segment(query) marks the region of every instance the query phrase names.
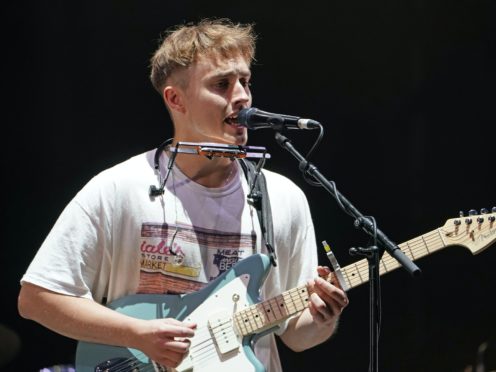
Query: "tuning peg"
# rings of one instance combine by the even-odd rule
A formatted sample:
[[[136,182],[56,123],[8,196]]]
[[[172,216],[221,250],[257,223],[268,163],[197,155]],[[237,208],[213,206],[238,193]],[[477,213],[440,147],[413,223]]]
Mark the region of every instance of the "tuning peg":
[[[488,209],[484,208],[483,207],[480,211],[480,214],[485,214],[489,213]]]
[[[492,210],[493,213],[496,213],[496,207],[493,207]]]
[[[459,217],[463,217],[464,216],[464,212],[463,211],[459,211]]]
[[[473,216],[471,215],[476,215],[479,213],[474,209],[470,209],[469,211],[469,215]]]

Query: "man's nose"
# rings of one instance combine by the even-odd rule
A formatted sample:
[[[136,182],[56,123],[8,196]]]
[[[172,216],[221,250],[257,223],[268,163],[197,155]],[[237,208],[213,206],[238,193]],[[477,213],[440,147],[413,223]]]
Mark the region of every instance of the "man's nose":
[[[251,97],[251,95],[249,91],[246,86],[244,86],[239,80],[235,85],[233,92],[233,103],[237,104],[240,103],[245,103],[250,101]]]

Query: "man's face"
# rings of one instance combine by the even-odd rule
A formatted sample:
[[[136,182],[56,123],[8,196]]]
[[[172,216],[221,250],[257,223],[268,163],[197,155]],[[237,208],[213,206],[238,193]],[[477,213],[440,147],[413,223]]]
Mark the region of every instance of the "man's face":
[[[242,56],[237,56],[230,59],[212,58],[202,57],[192,66],[188,70],[184,71],[187,83],[186,87],[182,90],[183,96],[184,112],[176,126],[175,139],[179,141],[206,142],[214,142],[241,145],[247,144],[247,128],[236,124],[235,118],[240,109],[251,106],[252,100],[249,85],[251,74],[249,66]]]

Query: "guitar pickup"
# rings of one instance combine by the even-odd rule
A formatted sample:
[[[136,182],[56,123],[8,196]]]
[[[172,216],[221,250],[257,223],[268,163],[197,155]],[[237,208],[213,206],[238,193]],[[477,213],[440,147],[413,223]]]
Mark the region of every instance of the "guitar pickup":
[[[225,312],[221,312],[212,317],[208,321],[208,327],[212,335],[218,349],[221,354],[225,354],[230,352],[239,348],[240,344],[239,345],[238,337],[234,330],[233,323],[232,314]]]

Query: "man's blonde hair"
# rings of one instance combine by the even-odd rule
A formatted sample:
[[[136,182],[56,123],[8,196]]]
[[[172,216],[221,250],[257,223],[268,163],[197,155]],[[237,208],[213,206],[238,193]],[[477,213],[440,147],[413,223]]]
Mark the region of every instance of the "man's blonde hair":
[[[196,24],[182,25],[166,33],[165,37],[151,59],[151,68],[150,79],[155,89],[161,94],[168,80],[175,71],[189,67],[200,57],[220,56],[226,58],[230,58],[240,55],[250,64],[254,60],[256,36],[253,31],[253,26],[249,24],[235,24],[227,19],[205,19]]]

